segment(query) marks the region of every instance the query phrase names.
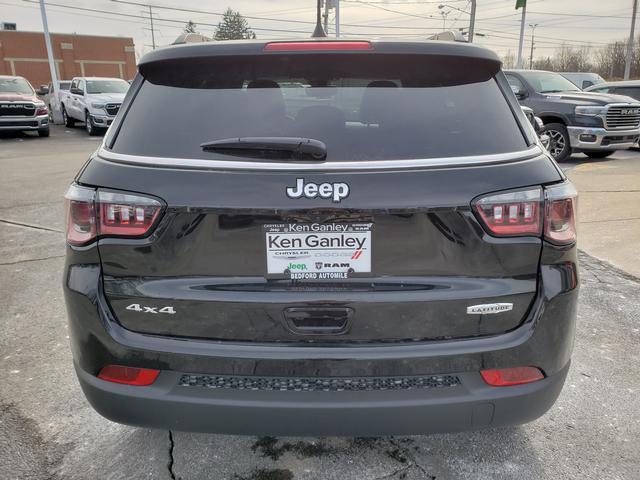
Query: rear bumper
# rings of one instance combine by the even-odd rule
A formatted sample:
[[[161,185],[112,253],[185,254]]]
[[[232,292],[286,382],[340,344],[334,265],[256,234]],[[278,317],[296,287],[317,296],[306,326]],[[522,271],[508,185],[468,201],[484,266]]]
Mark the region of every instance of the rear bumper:
[[[18,117],[0,117],[0,131],[19,131],[36,130],[48,128],[49,124],[49,115],[40,115],[42,116]]]
[[[126,424],[189,431],[247,434],[297,435],[361,435],[414,434],[464,430],[527,422],[539,417],[552,405],[560,391],[566,375],[573,345],[578,290],[576,283],[576,248],[572,246],[565,249],[543,248],[538,295],[525,320],[519,327],[503,334],[445,341],[333,346],[209,341],[138,333],[123,328],[113,316],[101,291],[101,271],[94,248],[79,249],[68,255],[64,285],[72,350],[79,380],[88,400],[99,413],[111,420]],[[259,380],[268,376],[291,379],[310,378],[412,377],[434,375],[456,375],[460,380],[459,385],[435,389],[332,391],[287,391],[179,386],[181,372]],[[527,365],[539,367],[547,378],[531,384],[512,387],[489,387],[480,379],[479,370]],[[96,377],[100,369],[108,364],[125,365],[162,370],[152,387],[135,387],[105,382]]]
[[[640,137],[640,128],[621,130],[607,130],[603,128],[598,128],[569,126],[567,129],[569,134],[571,148],[578,150],[610,150],[627,149],[635,145]]]
[[[248,389],[215,389],[199,386],[179,386],[180,373],[164,370],[151,387],[133,387],[106,382],[76,367],[80,384],[91,405],[103,416],[113,421],[136,426],[170,429],[180,431],[213,432],[226,434],[352,436],[407,435],[461,431],[528,422],[538,418],[548,410],[559,395],[569,368],[568,363],[563,369],[551,376],[532,384],[509,387],[490,387],[485,384],[478,373],[460,373],[460,385],[439,388],[392,391],[256,391]]]

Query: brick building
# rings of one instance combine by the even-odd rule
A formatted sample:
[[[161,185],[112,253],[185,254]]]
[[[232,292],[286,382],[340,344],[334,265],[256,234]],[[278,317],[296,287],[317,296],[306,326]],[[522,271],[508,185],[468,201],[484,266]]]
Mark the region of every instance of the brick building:
[[[51,34],[51,38],[58,79],[69,80],[75,76],[96,76],[117,77],[129,80],[135,76],[136,66],[133,38],[95,36],[71,34]],[[50,73],[44,36],[43,32],[33,32],[0,30],[0,75],[19,75],[28,79],[35,88],[50,81]]]

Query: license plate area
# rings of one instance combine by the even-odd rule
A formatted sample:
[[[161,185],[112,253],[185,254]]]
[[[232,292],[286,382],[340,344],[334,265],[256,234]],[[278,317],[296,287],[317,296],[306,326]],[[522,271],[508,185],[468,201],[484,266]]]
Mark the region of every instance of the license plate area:
[[[337,280],[371,275],[372,235],[373,223],[287,223],[269,224],[262,226],[265,237],[267,268],[267,278],[299,280]]]

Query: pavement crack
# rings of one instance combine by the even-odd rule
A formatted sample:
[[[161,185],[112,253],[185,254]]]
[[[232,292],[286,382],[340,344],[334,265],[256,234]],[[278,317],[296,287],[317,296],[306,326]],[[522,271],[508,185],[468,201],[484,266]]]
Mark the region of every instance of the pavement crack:
[[[20,260],[9,262],[0,262],[0,266],[16,265],[19,264],[32,262],[41,261],[58,258],[64,257],[66,255],[62,254],[60,255],[54,255],[46,257],[37,258]]]
[[[413,454],[410,449],[402,445],[398,442],[393,437],[389,437],[389,442],[395,447],[403,452],[404,456],[410,460],[408,467],[414,467],[418,469],[422,473],[424,480],[436,480],[436,476],[432,475],[427,472],[426,468],[421,465]]]
[[[3,223],[15,226],[34,229],[38,230],[49,231],[57,233],[64,233],[62,230],[48,227],[35,224],[14,221],[6,219],[0,218],[0,223]]]
[[[172,480],[176,480],[176,476],[174,470],[174,451],[175,443],[173,438],[173,434],[171,430],[168,431],[169,437],[169,460],[167,465],[170,477]]]

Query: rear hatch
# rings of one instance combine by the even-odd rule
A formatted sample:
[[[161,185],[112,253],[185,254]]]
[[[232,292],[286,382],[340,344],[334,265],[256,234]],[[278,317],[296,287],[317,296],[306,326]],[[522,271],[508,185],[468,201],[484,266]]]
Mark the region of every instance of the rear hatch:
[[[79,180],[106,193],[123,190],[155,197],[164,205],[147,238],[102,237],[99,243],[105,296],[117,320],[128,330],[153,334],[232,341],[310,343],[400,342],[460,338],[510,331],[522,322],[535,298],[542,241],[535,235],[498,238],[487,233],[472,206],[474,200],[501,190],[534,187],[561,179],[554,165],[531,146],[530,131],[521,129],[522,114],[504,96],[498,61],[489,54],[447,55],[391,53],[378,43],[369,51],[277,51],[245,51],[236,55],[217,55],[215,47],[204,46],[197,57],[155,58],[141,64],[141,73],[103,150],[86,168]],[[300,159],[290,147],[292,138],[322,142],[327,159]],[[235,151],[208,151],[202,143],[235,139],[246,144]],[[484,305],[501,311],[489,315]],[[256,149],[256,137],[265,144]]]

